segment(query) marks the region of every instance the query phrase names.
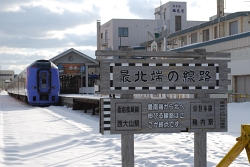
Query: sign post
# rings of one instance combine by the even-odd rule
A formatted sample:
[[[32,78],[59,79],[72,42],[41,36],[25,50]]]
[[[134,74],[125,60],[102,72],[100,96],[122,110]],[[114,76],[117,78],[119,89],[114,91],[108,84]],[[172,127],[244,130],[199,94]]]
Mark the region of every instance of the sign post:
[[[194,135],[194,167],[206,167],[207,165],[207,136],[206,132],[195,132]],[[208,98],[209,95],[207,94],[194,94],[195,98]],[[195,52],[199,53],[203,53],[206,51],[204,50],[195,50]],[[197,58],[201,60],[205,60],[207,58],[203,57],[205,58]]]
[[[121,134],[121,147],[122,153],[121,151],[122,155],[122,167],[133,167],[134,165],[134,134]],[[131,99],[133,98],[133,94],[122,94],[121,97],[121,99]]]
[[[227,66],[229,60],[225,59],[231,56],[227,53],[209,53],[199,50],[199,52],[147,52],[125,51],[97,51],[96,56],[121,56],[123,59],[101,59],[99,71],[100,75],[100,79],[97,83],[100,94],[121,94],[121,98],[110,98],[101,100],[100,125],[100,132],[103,134],[122,134],[122,161],[123,167],[129,167],[134,166],[134,134],[149,133],[169,133],[194,132],[194,157],[195,167],[206,166],[206,132],[227,132],[227,117],[226,98],[216,98],[212,99],[208,98],[208,94],[223,94],[227,93],[229,84],[228,73],[230,70]],[[177,99],[141,99],[133,98],[133,94],[194,94],[195,98]]]

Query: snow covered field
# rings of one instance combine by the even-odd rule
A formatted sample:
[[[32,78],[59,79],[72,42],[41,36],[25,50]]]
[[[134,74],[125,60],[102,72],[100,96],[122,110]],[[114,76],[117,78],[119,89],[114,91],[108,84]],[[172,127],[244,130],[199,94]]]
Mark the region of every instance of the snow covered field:
[[[83,113],[83,111],[74,111],[70,108],[58,106],[54,106],[42,108],[30,106],[7,95],[6,91],[0,94],[0,167],[14,166],[37,167],[44,166],[49,167],[62,166],[79,167],[104,167],[121,166],[121,144],[120,135],[106,135],[104,136],[99,133],[99,115],[92,116],[91,113]],[[164,134],[160,133],[158,134],[142,134],[134,135],[135,147],[135,167],[189,167],[193,166],[194,156],[194,133],[180,133]],[[210,167],[216,166],[223,157],[233,146],[236,142],[235,138],[240,136],[240,124],[250,124],[250,101],[243,103],[228,103],[228,132],[222,133],[207,133],[207,166]],[[245,167],[249,166],[247,156],[244,150],[240,155],[229,167]]]

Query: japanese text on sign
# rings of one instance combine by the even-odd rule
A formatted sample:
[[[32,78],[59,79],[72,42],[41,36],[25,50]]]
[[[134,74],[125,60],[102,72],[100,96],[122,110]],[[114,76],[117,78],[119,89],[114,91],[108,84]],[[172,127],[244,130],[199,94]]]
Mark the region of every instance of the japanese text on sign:
[[[136,82],[140,81],[145,82],[163,82],[164,75],[162,70],[152,70],[150,74],[144,73],[143,71],[139,71],[139,70],[134,74],[130,74],[128,70],[121,70],[120,73],[119,78],[120,78],[119,82],[123,83],[128,82]],[[195,77],[195,71],[191,70],[186,70],[181,73],[180,75],[177,71],[169,71],[169,72],[166,78],[167,78],[167,80],[171,82],[175,82],[179,80],[181,78],[182,81],[185,82],[200,82],[202,81],[209,82],[211,77],[210,75],[210,71],[199,71],[199,77],[197,80]],[[130,78],[131,75],[132,75],[136,76],[134,80],[132,81]]]
[[[172,12],[177,13],[184,13],[184,9],[180,7],[182,6],[180,5],[176,5],[178,4],[172,6]]]
[[[116,106],[116,129],[119,130],[137,130],[141,129],[141,111],[142,113],[141,104],[139,103],[134,103],[130,104],[126,103],[117,103]]]
[[[180,119],[184,119],[184,112],[177,112],[185,110],[185,108],[183,104],[177,103],[155,103],[153,104],[148,104],[148,117],[147,115],[148,121],[148,128],[176,128],[181,127]],[[170,110],[174,112],[160,112],[158,111],[163,111],[166,110]]]
[[[206,103],[191,103],[191,127],[194,128],[205,128],[203,127],[210,128],[214,128],[215,126],[215,106],[213,102],[208,102]]]

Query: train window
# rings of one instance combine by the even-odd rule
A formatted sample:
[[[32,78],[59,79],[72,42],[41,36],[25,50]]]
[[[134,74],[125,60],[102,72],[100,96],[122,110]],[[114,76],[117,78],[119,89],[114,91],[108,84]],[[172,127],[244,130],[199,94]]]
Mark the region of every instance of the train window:
[[[46,72],[42,72],[42,88],[46,88]]]

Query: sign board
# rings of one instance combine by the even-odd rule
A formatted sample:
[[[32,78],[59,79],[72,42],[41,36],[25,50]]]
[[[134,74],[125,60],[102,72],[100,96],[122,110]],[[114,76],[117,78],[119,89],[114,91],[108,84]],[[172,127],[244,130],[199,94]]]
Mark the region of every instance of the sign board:
[[[127,134],[150,133],[168,133],[191,132],[227,132],[227,100],[224,98],[210,99],[206,98],[198,99],[132,99],[108,99],[101,99],[101,122],[101,133],[106,134]]]
[[[228,73],[230,70],[227,66],[227,60],[208,60],[186,59],[177,58],[173,59],[166,58],[168,59],[104,59],[100,60],[100,67],[99,71],[100,75],[100,79],[97,83],[100,92],[95,93],[108,94],[145,94],[180,93],[185,94],[192,93],[224,93],[228,91],[228,86],[230,83],[228,79]]]
[[[85,64],[81,63],[82,64],[78,63],[80,64],[72,63],[68,63],[70,64],[57,64],[59,70],[59,74],[62,75],[80,75],[81,73],[82,67],[85,67]]]

